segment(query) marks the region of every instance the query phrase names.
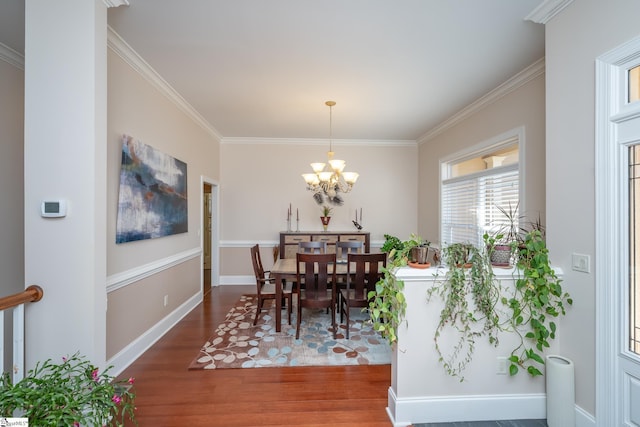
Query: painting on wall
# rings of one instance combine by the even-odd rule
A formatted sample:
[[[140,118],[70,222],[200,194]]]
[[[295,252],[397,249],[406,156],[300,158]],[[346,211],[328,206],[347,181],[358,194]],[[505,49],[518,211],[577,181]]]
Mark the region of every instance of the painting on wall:
[[[121,243],[156,238],[188,231],[187,193],[187,164],[168,155],[125,134],[122,140],[121,164],[116,231],[116,243]]]

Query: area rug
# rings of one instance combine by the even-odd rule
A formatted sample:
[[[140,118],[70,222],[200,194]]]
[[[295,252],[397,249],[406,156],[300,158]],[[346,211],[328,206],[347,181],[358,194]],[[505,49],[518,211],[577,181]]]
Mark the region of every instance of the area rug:
[[[263,310],[255,327],[253,322],[258,298],[254,295],[243,295],[227,314],[224,322],[217,327],[212,336],[201,348],[197,356],[189,366],[190,370],[208,369],[274,367],[387,364],[391,363],[391,349],[387,342],[373,330],[366,314],[357,309],[352,309],[349,328],[350,339],[346,340],[344,324],[338,326],[338,331],[334,340],[331,325],[331,316],[324,310],[308,310],[303,308],[300,336],[296,341],[295,336],[296,313],[294,308],[291,325],[288,324],[286,310],[282,310],[282,323],[281,332],[275,332],[275,308],[272,304],[269,310]],[[271,302],[267,301],[265,307]]]

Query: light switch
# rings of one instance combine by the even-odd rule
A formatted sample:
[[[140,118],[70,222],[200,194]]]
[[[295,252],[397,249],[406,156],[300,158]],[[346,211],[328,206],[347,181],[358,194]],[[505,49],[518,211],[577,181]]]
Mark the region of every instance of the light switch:
[[[572,270],[581,272],[590,273],[590,256],[584,254],[572,253]]]

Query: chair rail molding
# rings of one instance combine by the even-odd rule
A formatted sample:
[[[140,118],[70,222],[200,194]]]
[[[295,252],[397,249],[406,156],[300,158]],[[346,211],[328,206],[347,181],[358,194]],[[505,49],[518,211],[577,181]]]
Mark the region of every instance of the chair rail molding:
[[[201,255],[202,249],[198,247],[161,259],[137,267],[126,271],[108,276],[106,282],[108,294],[120,288],[124,287],[177,265],[185,262]]]

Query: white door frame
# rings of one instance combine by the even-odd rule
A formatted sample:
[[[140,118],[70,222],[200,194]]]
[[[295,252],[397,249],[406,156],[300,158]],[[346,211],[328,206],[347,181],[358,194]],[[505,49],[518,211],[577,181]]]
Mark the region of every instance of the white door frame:
[[[212,215],[211,238],[211,283],[212,287],[220,285],[219,241],[220,222],[219,201],[219,184],[217,181],[202,175],[200,181],[200,228],[204,221],[204,195],[202,190],[205,183],[211,186]],[[204,264],[204,231],[201,227],[200,239],[201,259],[201,268]],[[201,291],[202,293],[205,278],[201,277]]]
[[[622,237],[628,228],[625,219],[628,215],[627,168],[626,143],[632,141],[625,138],[624,130],[633,120],[640,120],[640,105],[626,103],[627,69],[640,63],[640,36],[596,59],[595,175],[596,211],[596,255],[595,259],[596,273],[596,418],[598,426],[614,426],[627,425],[630,408],[623,400],[623,387],[628,385],[629,377],[623,374],[625,364],[638,359],[628,351],[628,339],[624,335],[628,330],[628,309],[625,303],[626,293],[620,284],[628,281],[628,241]]]

